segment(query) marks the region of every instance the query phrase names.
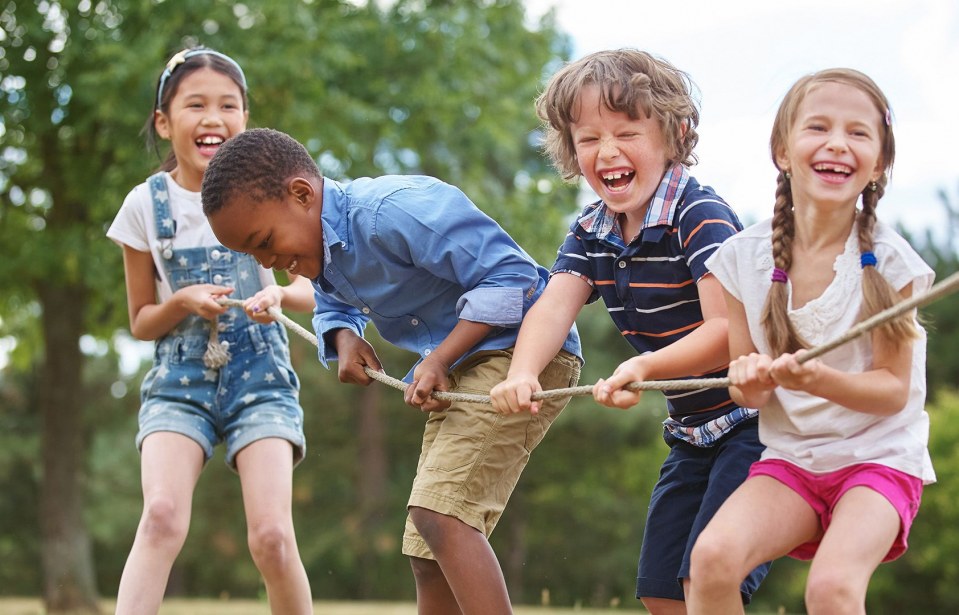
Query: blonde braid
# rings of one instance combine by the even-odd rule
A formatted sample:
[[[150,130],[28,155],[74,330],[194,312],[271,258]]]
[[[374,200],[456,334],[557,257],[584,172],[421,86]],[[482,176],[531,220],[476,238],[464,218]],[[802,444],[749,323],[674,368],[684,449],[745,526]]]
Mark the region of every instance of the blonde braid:
[[[788,316],[788,306],[789,296],[787,283],[773,282],[762,311],[761,322],[773,356],[809,347],[795,330]],[[786,171],[781,171],[777,179],[776,199],[772,221],[772,251],[775,267],[785,272],[790,270],[792,262],[792,242],[795,232],[795,224],[790,186]]]
[[[862,286],[863,300],[859,317],[861,321],[868,318],[896,304],[901,298],[898,293],[881,273],[875,265],[863,266],[862,277]],[[884,174],[875,182],[870,182],[862,192],[862,209],[857,218],[857,232],[860,254],[873,253],[874,241],[874,231],[876,220],[876,208],[879,200],[883,195],[887,179]],[[913,313],[905,313],[881,326],[877,331],[888,342],[896,348],[902,343],[919,337]]]

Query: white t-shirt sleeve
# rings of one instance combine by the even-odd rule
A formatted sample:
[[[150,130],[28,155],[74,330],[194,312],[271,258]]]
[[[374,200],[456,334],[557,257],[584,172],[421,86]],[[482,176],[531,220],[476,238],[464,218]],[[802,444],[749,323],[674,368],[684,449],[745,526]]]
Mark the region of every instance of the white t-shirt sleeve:
[[[142,252],[151,252],[150,238],[154,234],[149,232],[148,225],[153,224],[152,203],[148,187],[145,183],[137,186],[127,195],[113,222],[107,232],[107,236],[119,245],[125,245]]]

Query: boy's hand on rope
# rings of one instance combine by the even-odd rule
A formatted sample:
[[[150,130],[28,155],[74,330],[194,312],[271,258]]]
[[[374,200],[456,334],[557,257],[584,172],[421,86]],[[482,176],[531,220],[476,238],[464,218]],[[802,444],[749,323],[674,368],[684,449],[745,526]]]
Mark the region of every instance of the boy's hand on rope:
[[[251,319],[262,324],[267,324],[275,320],[269,312],[270,307],[282,308],[283,290],[279,285],[271,285],[264,288],[248,299],[243,303],[243,308]]]
[[[219,303],[217,299],[227,296],[233,292],[232,288],[208,284],[196,284],[181,288],[174,293],[174,299],[186,310],[211,321],[226,311],[228,307]]]
[[[449,368],[438,359],[433,359],[431,354],[425,358],[413,371],[413,381],[404,392],[404,400],[406,404],[419,409],[424,412],[440,411],[449,407],[451,402],[437,399],[431,396],[432,391],[449,391],[449,382],[448,378]]]
[[[646,374],[643,366],[642,357],[635,357],[622,363],[615,369],[611,378],[598,380],[592,390],[595,401],[605,406],[626,409],[638,403],[644,391],[625,388],[632,382],[640,383],[646,381]]]
[[[491,403],[495,411],[501,414],[517,413],[527,411],[533,414],[537,414],[540,406],[538,401],[532,401],[531,397],[535,394],[542,392],[542,388],[535,374],[510,374],[506,380],[494,386],[490,391]]]
[[[383,371],[382,366],[372,346],[364,339],[350,329],[344,328],[336,331],[333,338],[333,342],[338,356],[338,379],[344,383],[351,383],[366,386],[373,381],[371,377],[367,375],[364,368],[368,367],[376,371]]]

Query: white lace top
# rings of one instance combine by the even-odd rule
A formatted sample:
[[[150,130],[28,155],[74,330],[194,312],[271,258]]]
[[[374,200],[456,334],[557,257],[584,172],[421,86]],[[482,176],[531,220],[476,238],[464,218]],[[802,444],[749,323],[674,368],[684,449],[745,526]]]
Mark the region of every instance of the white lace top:
[[[767,448],[762,457],[784,459],[812,472],[829,472],[862,462],[883,464],[922,479],[927,484],[936,481],[927,448],[929,421],[924,409],[926,344],[925,331],[920,327],[922,337],[913,343],[911,390],[906,407],[896,415],[884,417],[854,411],[809,394],[777,388],[767,406],[760,409],[760,438]],[[707,261],[707,265],[727,291],[743,303],[752,340],[759,353],[770,353],[760,322],[761,311],[772,282],[771,220],[755,225],[728,239]],[[788,313],[794,325],[806,341],[815,346],[839,337],[856,324],[862,299],[860,254],[854,229],[834,264],[835,277],[820,297]],[[876,223],[874,248],[879,270],[897,291],[913,283],[912,294],[924,293],[932,284],[934,273],[903,238],[880,222]],[[872,358],[871,336],[866,334],[823,355],[820,359],[829,365],[847,372],[861,372],[870,369]]]

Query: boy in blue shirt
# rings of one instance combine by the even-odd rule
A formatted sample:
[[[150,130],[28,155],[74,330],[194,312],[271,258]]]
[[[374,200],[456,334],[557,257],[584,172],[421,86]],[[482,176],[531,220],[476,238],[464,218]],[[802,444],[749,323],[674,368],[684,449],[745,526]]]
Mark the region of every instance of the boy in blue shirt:
[[[494,407],[505,414],[539,409],[529,397],[542,389],[536,377],[562,343],[561,331],[573,322],[585,303],[602,298],[617,328],[638,353],[593,387],[594,399],[605,405],[626,408],[638,402],[641,392],[624,388],[629,382],[687,377],[723,377],[729,361],[725,304],[722,288],[705,266],[706,259],[727,238],[743,228],[734,211],[718,196],[689,175],[699,116],[688,76],[668,63],[636,49],[596,52],[564,67],[553,76],[536,105],[546,129],[546,150],[566,180],[582,177],[602,199],[588,206],[572,225],[553,266],[548,288],[523,322],[507,380],[490,391]],[[650,500],[639,564],[636,595],[652,614],[685,612],[684,586],[688,585],[690,551],[699,533],[729,494],[745,479],[749,468],[763,450],[757,435],[757,410],[738,407],[725,388],[666,392],[669,417],[664,422],[664,438],[670,448]],[[768,570],[764,564],[752,572],[739,589],[746,603]]]
[[[319,342],[319,361],[338,360],[339,380],[364,385],[372,382],[363,367],[382,370],[374,349],[361,337],[366,323],[373,322],[383,339],[421,356],[406,378],[405,402],[428,413],[421,454],[411,493],[402,551],[412,559],[419,613],[510,613],[511,608],[502,572],[488,540],[531,453],[569,398],[545,404],[539,413],[503,417],[486,404],[440,401],[430,396],[433,390],[484,393],[506,377],[519,324],[546,286],[547,271],[535,263],[496,222],[481,212],[461,191],[434,178],[415,176],[362,177],[346,185],[323,177],[305,148],[286,134],[269,129],[250,129],[223,143],[207,168],[202,187],[203,208],[218,239],[229,248],[254,255],[265,266],[310,278],[317,294],[313,323]],[[571,323],[539,380],[548,389],[576,386],[581,362],[578,334]]]

